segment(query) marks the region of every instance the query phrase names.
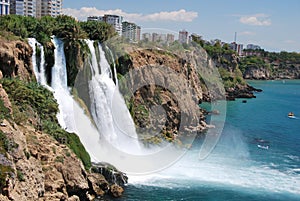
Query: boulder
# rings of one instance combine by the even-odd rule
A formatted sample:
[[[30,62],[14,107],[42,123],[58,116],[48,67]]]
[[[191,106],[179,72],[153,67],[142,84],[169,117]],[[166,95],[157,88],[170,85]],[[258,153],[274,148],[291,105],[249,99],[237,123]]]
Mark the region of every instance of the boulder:
[[[124,191],[124,189],[120,186],[116,184],[113,184],[110,188],[110,192],[112,196],[117,198],[122,196],[122,195]]]

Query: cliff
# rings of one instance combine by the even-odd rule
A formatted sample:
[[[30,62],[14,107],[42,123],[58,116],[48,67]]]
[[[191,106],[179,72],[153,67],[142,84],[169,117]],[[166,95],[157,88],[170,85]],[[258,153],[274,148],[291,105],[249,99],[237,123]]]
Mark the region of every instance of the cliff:
[[[60,131],[54,128],[52,123],[52,129],[56,132],[54,136],[50,134],[45,124],[41,123],[43,118],[36,111],[33,105],[31,109],[27,104],[16,105],[13,92],[7,92],[8,88],[12,81],[2,81],[5,87],[0,86],[0,103],[1,108],[0,125],[0,195],[3,200],[90,200],[97,196],[103,196],[110,193],[114,196],[121,196],[123,191],[122,187],[127,181],[127,177],[122,173],[110,167],[103,168],[104,175],[92,169],[97,170],[98,164],[88,171],[77,154],[76,150],[80,150],[81,155],[85,153],[79,140],[74,142],[74,134],[69,134],[65,132],[64,135],[58,135]],[[42,100],[44,94],[40,92],[39,96]],[[20,87],[16,88],[21,94]],[[20,103],[24,97],[20,96]],[[26,109],[20,113],[21,108]],[[24,82],[22,87],[27,87]],[[24,96],[30,96],[31,92]],[[39,107],[43,108],[42,103]],[[37,91],[39,89],[31,89]]]
[[[267,80],[272,79],[300,79],[300,53],[291,52],[293,53],[285,52],[281,52],[277,53],[273,52],[269,52],[262,50],[247,50],[245,51],[248,56],[241,58],[239,63],[245,79]]]
[[[142,49],[134,48],[129,51],[129,54],[118,58],[118,71],[121,75],[120,84],[121,93],[124,91],[126,101],[134,121],[138,128],[138,132],[144,141],[152,143],[159,143],[165,140],[169,141],[180,140],[184,132],[188,130],[196,132],[200,132],[204,130],[206,126],[202,112],[198,105],[203,99],[203,92],[196,68],[186,59],[178,55],[159,49]],[[123,75],[126,81],[130,80],[130,83],[125,83],[126,87],[122,86]],[[159,130],[159,134],[155,136],[151,136],[151,132]],[[130,97],[128,97],[128,88],[130,91]]]
[[[37,84],[33,74],[31,61],[32,51],[31,47],[25,42],[18,40],[9,41],[0,39],[0,81],[0,200],[91,200],[96,197],[102,197],[106,195],[111,195],[114,197],[118,197],[122,195],[123,190],[122,186],[127,182],[127,178],[125,174],[106,164],[91,164],[90,157],[81,143],[77,135],[73,133],[68,133],[59,127],[56,117],[58,110],[57,104],[51,92]]]
[[[19,78],[19,79],[29,81],[34,80],[33,71],[31,62],[32,50],[30,46],[26,42],[19,40],[10,41],[0,36],[0,77]]]
[[[239,57],[234,54],[229,53],[222,53],[224,54],[216,55],[212,58],[216,66],[219,70],[220,75],[223,80],[224,85],[226,92],[226,96],[227,100],[235,100],[235,98],[255,98],[254,92],[259,92],[263,91],[255,88],[246,83],[246,82],[243,77],[243,75],[240,69],[239,61]]]
[[[246,79],[263,80],[284,79],[300,79],[300,64],[294,63],[286,63],[282,64],[282,63],[275,62],[271,64],[269,63],[266,65],[273,66],[268,68],[252,65],[247,66],[243,74],[244,78]]]

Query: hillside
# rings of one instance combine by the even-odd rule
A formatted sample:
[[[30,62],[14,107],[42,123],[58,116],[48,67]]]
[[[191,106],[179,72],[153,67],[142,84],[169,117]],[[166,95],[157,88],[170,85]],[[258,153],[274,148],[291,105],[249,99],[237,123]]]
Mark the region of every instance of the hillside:
[[[279,52],[279,53],[265,51],[263,50],[244,50],[247,56],[240,58],[239,65],[245,79],[263,79],[261,80],[270,79],[300,79],[300,53]]]

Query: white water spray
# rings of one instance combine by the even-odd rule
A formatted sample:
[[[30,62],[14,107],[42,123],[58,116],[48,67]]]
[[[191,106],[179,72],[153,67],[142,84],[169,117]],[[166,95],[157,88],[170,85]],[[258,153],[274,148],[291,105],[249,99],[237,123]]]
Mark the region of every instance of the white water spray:
[[[130,114],[123,98],[115,84],[112,77],[112,73],[109,65],[106,59],[105,54],[100,44],[99,44],[98,48],[100,56],[100,60],[101,61],[97,62],[96,52],[92,41],[87,41],[91,54],[91,70],[93,74],[92,78],[89,82],[89,90],[91,102],[91,106],[90,107],[93,118],[98,128],[98,129],[108,142],[109,143],[118,149],[125,152],[136,153],[140,148],[134,124]],[[119,111],[118,114],[113,113],[113,107],[117,107]],[[101,70],[99,72],[99,65]]]

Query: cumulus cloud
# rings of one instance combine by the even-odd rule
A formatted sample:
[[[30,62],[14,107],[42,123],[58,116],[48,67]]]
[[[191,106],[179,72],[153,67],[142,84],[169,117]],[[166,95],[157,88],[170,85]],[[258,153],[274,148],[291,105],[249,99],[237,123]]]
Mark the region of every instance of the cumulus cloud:
[[[139,21],[171,21],[190,22],[194,20],[194,19],[198,17],[198,13],[193,11],[187,11],[183,9],[177,11],[165,12],[154,13],[143,15],[145,14],[137,13],[127,13],[120,9],[110,10],[100,10],[94,7],[83,7],[79,9],[77,9],[67,8],[63,9],[63,14],[72,16],[78,19],[79,20],[86,20],[88,16],[101,16],[105,14],[111,14],[123,16],[125,20],[130,21],[138,22]]]
[[[241,16],[239,20],[241,23],[249,25],[258,26],[270,26],[271,24],[271,20],[268,15],[264,14],[254,14],[256,15],[246,16]]]

